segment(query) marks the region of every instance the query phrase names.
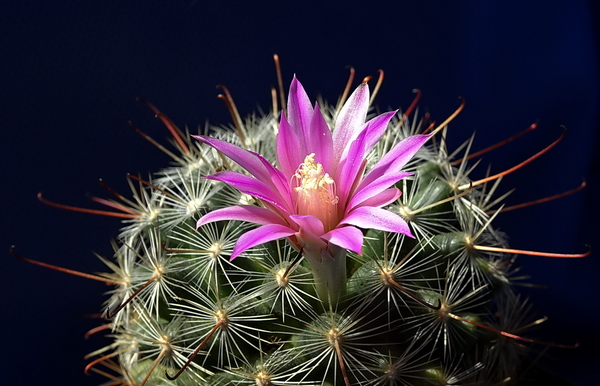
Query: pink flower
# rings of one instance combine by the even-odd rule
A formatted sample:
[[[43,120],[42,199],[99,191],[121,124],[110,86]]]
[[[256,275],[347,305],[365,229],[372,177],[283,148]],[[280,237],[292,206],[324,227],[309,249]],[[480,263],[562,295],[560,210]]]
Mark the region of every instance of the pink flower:
[[[213,147],[243,167],[251,176],[229,171],[216,173],[207,178],[227,183],[244,193],[259,199],[263,206],[241,205],[219,209],[205,215],[198,221],[197,226],[220,220],[240,220],[254,223],[261,226],[242,235],[237,242],[231,257],[232,260],[245,250],[269,241],[286,238],[306,255],[318,260],[335,257],[342,250],[351,250],[360,254],[363,246],[363,233],[359,228],[401,233],[413,237],[407,224],[400,216],[381,208],[397,199],[401,193],[394,184],[411,173],[400,171],[430,136],[424,135],[411,136],[397,144],[365,174],[366,156],[383,134],[395,111],[385,113],[365,122],[369,101],[369,86],[364,82],[352,94],[339,113],[332,132],[328,126],[317,104],[313,107],[300,82],[294,76],[288,99],[287,118],[282,114],[277,140],[277,168],[260,155],[220,140],[203,136],[195,136],[199,140]]]

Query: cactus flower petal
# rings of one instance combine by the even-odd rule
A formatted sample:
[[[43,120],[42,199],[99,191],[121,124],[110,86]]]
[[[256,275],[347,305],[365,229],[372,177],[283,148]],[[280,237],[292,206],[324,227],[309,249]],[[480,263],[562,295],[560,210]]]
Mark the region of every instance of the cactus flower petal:
[[[363,203],[367,200],[378,196],[385,190],[400,180],[408,176],[412,175],[412,173],[404,172],[394,172],[385,174],[372,182],[361,189],[356,191],[352,198],[349,202],[347,208],[348,211]]]
[[[317,217],[310,215],[292,215],[291,218],[296,224],[302,228],[307,230],[316,235],[321,235],[325,233],[323,224]]]
[[[201,217],[197,224],[197,228],[207,223],[216,221],[227,220],[233,220],[244,221],[262,225],[271,224],[276,224],[285,225],[283,219],[271,210],[252,205],[240,205],[238,206],[229,207],[216,211],[212,211]]]
[[[299,149],[302,153],[308,150],[310,138],[311,121],[313,113],[311,102],[303,87],[294,75],[290,87],[287,108],[288,116],[288,120],[291,126],[300,140],[301,149]]]
[[[218,181],[224,182],[236,188],[241,192],[258,198],[275,206],[283,212],[288,212],[289,208],[285,200],[280,195],[278,192],[271,188],[265,183],[249,176],[238,173],[226,171],[224,172],[220,172],[207,177],[207,178]]]
[[[284,114],[282,114],[281,117],[279,129],[277,137],[277,162],[284,175],[288,176],[292,176],[295,172],[298,166],[303,160],[303,158],[297,150],[300,146],[299,139],[288,122]]]
[[[363,242],[364,237],[362,231],[355,227],[351,226],[343,226],[332,230],[320,237],[329,242],[342,248],[350,250],[359,254],[363,253],[362,252]]]
[[[364,124],[369,104],[369,91],[367,83],[362,83],[352,94],[342,108],[337,118],[333,134],[333,157],[334,163],[340,162],[347,151],[351,143],[355,140]]]
[[[401,196],[401,191],[396,188],[390,188],[385,190],[377,195],[369,198],[359,203],[362,206],[382,207],[392,203]],[[349,206],[353,204],[351,202]],[[350,207],[353,208],[354,206]]]
[[[356,209],[346,216],[342,222],[342,224],[353,225],[361,228],[381,230],[389,232],[402,233],[414,238],[406,221],[396,214],[381,208],[363,206]]]
[[[221,140],[204,136],[199,136],[192,136],[202,142],[214,148],[237,163],[255,177],[262,181],[266,181],[271,178],[264,165],[260,160],[257,154],[241,148],[237,146]]]
[[[239,254],[248,249],[264,243],[282,238],[291,236],[296,233],[296,231],[286,226],[277,224],[268,224],[249,231],[240,236],[235,246],[230,258],[232,260],[236,258]]]
[[[366,174],[359,187],[359,189],[370,183],[376,179],[391,171],[399,171],[414,155],[430,137],[430,135],[414,135],[403,140],[396,145],[378,161],[374,167]]]

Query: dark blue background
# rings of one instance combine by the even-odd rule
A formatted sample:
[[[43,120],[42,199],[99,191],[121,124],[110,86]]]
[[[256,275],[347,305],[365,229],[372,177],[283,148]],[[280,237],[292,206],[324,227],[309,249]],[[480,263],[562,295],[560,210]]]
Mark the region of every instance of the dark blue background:
[[[96,182],[100,176],[117,191],[127,193],[126,172],[146,174],[165,166],[170,159],[126,127],[128,119],[160,141],[168,136],[164,128],[135,97],[142,96],[150,100],[178,124],[230,123],[227,109],[217,98],[216,84],[228,85],[242,114],[270,106],[269,86],[276,83],[272,54],[280,54],[286,85],[295,72],[313,99],[319,94],[335,102],[347,78],[346,64],[355,66],[359,78],[385,70],[385,82],[377,100],[383,109],[409,106],[415,86],[424,91],[420,112],[429,111],[439,123],[459,105],[458,96],[466,97],[466,109],[450,126],[450,142],[456,146],[476,130],[476,150],[488,146],[519,131],[539,119],[539,129],[483,158],[496,172],[514,165],[558,138],[562,124],[568,128],[567,137],[556,149],[505,179],[503,189],[519,188],[507,201],[515,204],[569,190],[587,178],[587,190],[561,200],[501,215],[498,222],[516,248],[568,253],[585,251],[588,243],[600,250],[599,233],[600,163],[598,152],[598,7],[594,1],[473,1],[451,2],[428,1],[364,2],[303,2],[105,1],[70,1],[1,2],[0,9],[0,128],[2,135],[1,220],[0,247],[5,249],[0,277],[2,343],[0,373],[1,384],[90,385],[102,383],[100,376],[83,376],[84,355],[110,342],[96,335],[85,341],[82,334],[100,322],[83,316],[99,311],[106,285],[27,265],[9,256],[8,247],[14,243],[21,255],[89,272],[104,270],[91,251],[110,256],[109,239],[117,236],[118,220],[57,210],[37,202],[36,195],[41,189],[50,200],[93,208],[84,194],[108,195]],[[598,253],[579,261],[524,257],[519,260],[533,283],[549,285],[549,289],[528,291],[541,314],[550,318],[538,337],[556,343],[582,342],[578,350],[550,349],[545,365],[578,385],[593,384],[599,362]]]

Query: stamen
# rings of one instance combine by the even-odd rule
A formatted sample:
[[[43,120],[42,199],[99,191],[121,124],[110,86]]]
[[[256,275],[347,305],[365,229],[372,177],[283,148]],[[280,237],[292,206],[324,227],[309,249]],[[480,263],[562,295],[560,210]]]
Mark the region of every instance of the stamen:
[[[334,116],[337,116],[341,110],[342,107],[346,101],[355,76],[355,69],[351,66],[346,67],[349,68],[350,72],[345,88],[341,97],[336,107],[335,114]]]
[[[77,212],[107,216],[128,219],[135,219],[140,216],[132,214],[125,213],[121,213],[99,210],[90,209],[82,208],[60,204],[52,202],[47,200],[42,196],[42,192],[39,192],[37,196],[38,200],[47,205],[61,209]]]
[[[478,250],[491,252],[495,252],[515,254],[525,255],[546,257],[561,258],[583,258],[588,256],[592,253],[592,248],[588,246],[589,250],[585,253],[581,254],[564,254],[541,252],[531,251],[496,247],[477,245],[472,245],[472,248]]]
[[[380,88],[384,78],[384,71],[381,69],[378,70],[379,74],[378,80],[370,98],[369,102],[369,106],[371,106]]]
[[[464,160],[469,160],[479,156],[495,149],[504,145],[537,128],[538,123],[536,122],[531,124],[528,128],[520,132],[515,135],[495,144],[484,149],[469,155],[465,158],[458,159],[450,163],[453,167],[459,164]]]
[[[244,132],[245,132],[242,119],[239,113],[232,97],[228,89],[223,85],[216,86],[220,88],[224,91],[225,95],[219,94],[217,97],[225,102],[226,105],[234,122],[236,128],[241,142],[244,147],[246,146],[246,142]]]
[[[540,151],[524,161],[513,167],[495,175],[487,177],[477,181],[473,182],[473,187],[496,179],[509,174],[517,170],[531,162],[547,152],[554,147],[563,139],[566,134],[566,129],[563,128],[563,132],[560,137],[545,148]],[[468,186],[462,185],[457,188],[460,189],[464,189]]]
[[[287,107],[285,101],[285,94],[283,85],[282,74],[280,64],[279,56],[276,54],[274,54],[273,57],[275,64],[278,84],[280,97],[280,102],[283,110],[285,115],[287,115]],[[274,111],[277,112],[277,110]]]
[[[124,283],[113,280],[99,276],[82,272],[61,267],[45,263],[39,261],[26,258],[17,254],[14,250],[15,246],[14,245],[9,248],[9,252],[15,257],[25,262],[36,265],[53,270],[66,273],[72,275],[81,277],[93,280],[102,282],[108,285],[122,285]]]
[[[528,202],[503,208],[500,212],[505,212],[530,206],[550,201],[570,195],[575,193],[585,188],[586,186],[586,181],[583,181],[580,186],[574,189],[559,194],[544,198],[535,200]]]
[[[294,177],[297,179],[297,186],[294,190],[298,193],[297,208],[297,213],[303,215],[314,215],[323,223],[326,232],[334,228],[337,224],[337,205],[339,200],[335,193],[335,188],[333,179],[328,174],[324,172],[322,164],[314,162],[315,153],[306,156],[304,161],[299,167]]]
[[[151,103],[143,98],[137,98],[137,100],[142,102],[152,109],[156,115],[156,117],[160,118],[163,123],[167,128],[185,154],[190,154],[190,151],[183,139],[185,135],[168,117],[163,114]]]

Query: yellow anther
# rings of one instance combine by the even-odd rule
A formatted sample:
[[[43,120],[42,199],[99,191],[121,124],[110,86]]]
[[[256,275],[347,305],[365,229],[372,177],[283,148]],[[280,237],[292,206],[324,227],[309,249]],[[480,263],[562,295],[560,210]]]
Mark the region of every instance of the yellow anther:
[[[297,202],[297,213],[303,215],[313,215],[322,221],[326,231],[330,230],[336,227],[338,222],[337,213],[337,204],[339,200],[336,194],[334,180],[323,169],[323,165],[314,161],[315,154],[311,153],[305,157],[304,162],[300,164],[294,176],[297,180],[297,185],[294,190],[298,193]]]

